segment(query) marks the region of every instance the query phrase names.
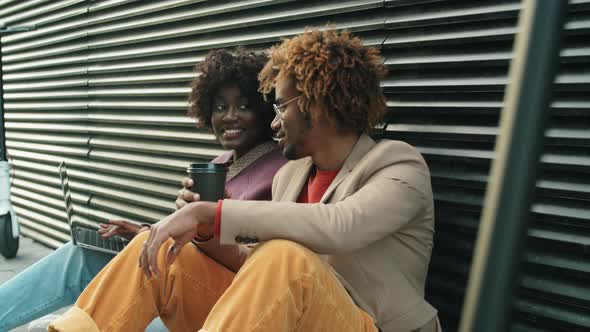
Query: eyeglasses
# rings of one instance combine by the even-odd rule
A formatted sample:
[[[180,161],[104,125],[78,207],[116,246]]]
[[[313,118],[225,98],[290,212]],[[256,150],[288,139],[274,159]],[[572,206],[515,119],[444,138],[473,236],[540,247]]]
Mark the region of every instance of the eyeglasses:
[[[285,108],[288,104],[296,100],[302,96],[300,95],[296,97],[295,97],[288,101],[282,104],[278,105],[277,105],[273,103],[273,107],[277,115],[281,118],[282,118],[282,114],[284,113],[286,109]]]

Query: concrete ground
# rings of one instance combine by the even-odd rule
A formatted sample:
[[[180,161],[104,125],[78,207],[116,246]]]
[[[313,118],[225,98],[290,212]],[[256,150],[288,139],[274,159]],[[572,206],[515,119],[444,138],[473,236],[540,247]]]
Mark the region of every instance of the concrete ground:
[[[8,280],[21,271],[47,255],[54,250],[52,249],[32,240],[32,239],[21,236],[20,240],[19,249],[16,257],[9,260],[0,255],[0,285]],[[11,332],[25,332],[25,325],[15,329],[11,330]],[[59,311],[63,312],[64,310]]]

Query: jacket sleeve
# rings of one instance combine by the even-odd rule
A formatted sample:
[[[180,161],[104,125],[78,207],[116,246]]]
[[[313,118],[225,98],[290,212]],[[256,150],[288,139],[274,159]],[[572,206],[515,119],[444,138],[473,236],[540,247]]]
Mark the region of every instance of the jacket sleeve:
[[[244,238],[264,241],[278,238],[291,240],[302,244],[320,254],[334,254],[350,252],[362,248],[395,232],[417,218],[427,206],[425,202],[431,198],[430,188],[422,188],[424,183],[430,183],[429,174],[414,163],[402,162],[381,169],[370,176],[358,190],[341,201],[328,204],[303,204],[291,202],[263,202],[226,200],[223,205],[221,239],[221,244],[235,244],[237,239]]]

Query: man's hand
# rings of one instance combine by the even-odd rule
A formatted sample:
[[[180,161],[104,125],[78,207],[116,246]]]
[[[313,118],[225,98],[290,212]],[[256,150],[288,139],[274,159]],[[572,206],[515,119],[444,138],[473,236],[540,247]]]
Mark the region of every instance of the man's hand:
[[[160,248],[168,238],[172,238],[175,242],[169,249],[166,256],[166,264],[169,265],[173,262],[183,246],[197,235],[203,236],[204,231],[212,232],[217,204],[213,202],[194,202],[186,205],[182,208],[153,225],[152,225],[149,237],[144,244],[141,253],[138,263],[148,278],[153,274],[157,277],[159,276],[159,271],[157,263],[157,256]]]
[[[125,238],[129,240],[133,239],[136,235],[142,231],[150,229],[149,227],[143,226],[129,221],[121,220],[109,220],[108,224],[101,223],[99,226],[101,227],[98,231],[102,236],[104,238],[108,238],[113,236],[118,235]]]

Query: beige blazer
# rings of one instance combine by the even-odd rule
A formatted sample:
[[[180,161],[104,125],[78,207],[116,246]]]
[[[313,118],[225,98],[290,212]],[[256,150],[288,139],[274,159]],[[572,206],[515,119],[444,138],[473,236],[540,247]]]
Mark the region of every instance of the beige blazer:
[[[386,140],[376,143],[368,136],[362,134],[340,171],[321,199],[321,204],[295,204],[313,164],[309,157],[289,162],[279,170],[273,181],[273,202],[224,200],[221,216],[221,244],[241,244],[278,238],[291,240],[304,245],[321,255],[331,266],[357,305],[370,314],[383,332],[407,332],[419,329],[436,318],[436,310],[424,300],[424,287],[433,244],[434,222],[433,199],[428,168],[421,155],[411,146],[400,141]]]

